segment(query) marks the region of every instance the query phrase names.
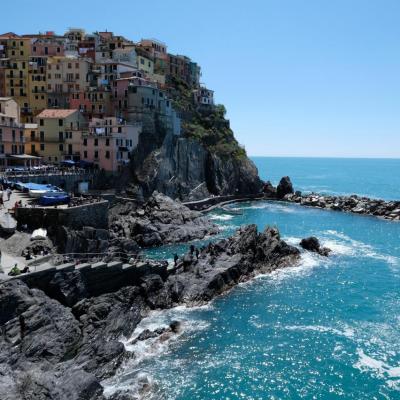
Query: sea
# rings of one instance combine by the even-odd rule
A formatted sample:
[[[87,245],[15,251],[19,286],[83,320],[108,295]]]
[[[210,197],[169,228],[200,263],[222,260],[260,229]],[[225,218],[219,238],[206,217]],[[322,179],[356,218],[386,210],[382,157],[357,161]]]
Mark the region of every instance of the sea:
[[[268,225],[278,227],[282,237],[289,243],[297,247],[301,238],[315,234],[325,246],[334,250],[328,259],[303,250],[300,264],[265,275],[238,286],[206,306],[192,309],[182,307],[150,314],[124,342],[136,357],[126,361],[115,376],[103,382],[107,396],[119,389],[126,389],[152,400],[204,400],[327,399],[400,399],[400,223],[369,217],[303,207],[293,204],[260,201],[234,204],[228,206],[242,213],[235,216],[219,209],[210,212],[209,217],[222,228],[219,237],[228,236],[243,224],[256,224],[261,231]],[[255,157],[254,161],[262,178],[277,184],[282,176],[289,175],[297,190],[330,194],[355,194],[390,200],[400,199],[400,160],[388,159],[280,158]],[[182,334],[162,343],[154,339],[131,346],[128,341],[145,329],[163,326],[176,319],[184,322]],[[149,251],[149,257],[170,259],[175,252],[183,253],[189,247],[185,245],[167,246]],[[194,243],[199,246],[215,237]],[[149,390],[143,390],[143,383],[148,383]]]

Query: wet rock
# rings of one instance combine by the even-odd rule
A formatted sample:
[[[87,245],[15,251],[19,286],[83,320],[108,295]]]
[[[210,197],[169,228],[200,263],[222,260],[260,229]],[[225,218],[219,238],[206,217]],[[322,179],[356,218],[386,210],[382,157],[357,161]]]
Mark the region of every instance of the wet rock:
[[[315,252],[323,256],[328,256],[331,251],[331,249],[325,247],[321,247],[319,240],[315,237],[309,237],[301,240],[300,245],[303,249],[313,252]]]
[[[400,202],[392,201],[387,202],[382,200],[372,199],[355,195],[349,196],[335,196],[319,195],[314,193],[308,194],[298,194],[297,192],[293,194],[286,194],[282,200],[303,204],[302,205],[320,208],[324,208],[337,211],[349,212],[364,215],[372,215],[395,221],[399,220],[400,212]]]
[[[277,189],[274,187],[270,181],[268,181],[264,183],[262,191],[267,198],[276,198],[277,196]]]
[[[288,194],[293,194],[294,192],[293,186],[289,177],[288,176],[284,176],[280,181],[277,187],[277,195],[278,199],[282,199]]]

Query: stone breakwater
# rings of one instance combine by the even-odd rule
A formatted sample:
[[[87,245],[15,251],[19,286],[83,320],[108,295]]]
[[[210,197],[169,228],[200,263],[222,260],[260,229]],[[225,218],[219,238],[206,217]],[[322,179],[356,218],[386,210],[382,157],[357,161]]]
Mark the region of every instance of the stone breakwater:
[[[92,295],[90,282],[81,269],[69,268],[54,272],[45,288],[35,280],[24,282],[20,279],[13,279],[0,284],[0,368],[0,392],[7,400],[33,399],[104,400],[102,380],[115,373],[116,369],[129,357],[135,357],[134,353],[129,353],[120,341],[121,337],[129,337],[139,323],[151,310],[166,309],[179,305],[204,304],[239,283],[249,279],[259,273],[265,273],[295,263],[299,257],[299,250],[281,241],[278,229],[266,228],[264,232],[258,232],[255,224],[240,229],[233,237],[210,244],[201,251],[198,258],[190,253],[178,260],[176,268],[167,275],[157,273],[156,265],[150,274],[120,283],[121,288],[110,292],[102,287],[100,295]],[[118,392],[111,396],[113,400],[136,399],[129,393]],[[109,265],[98,268],[104,271],[114,267]],[[160,262],[160,271],[164,271],[164,262]],[[110,280],[104,277],[101,284],[106,284]]]
[[[376,216],[387,220],[400,221],[400,201],[387,201],[362,197],[356,195],[346,196],[330,196],[313,193],[309,194],[302,194],[298,192],[286,194],[283,198],[284,201],[301,204],[301,205],[344,212],[349,212],[358,214]]]

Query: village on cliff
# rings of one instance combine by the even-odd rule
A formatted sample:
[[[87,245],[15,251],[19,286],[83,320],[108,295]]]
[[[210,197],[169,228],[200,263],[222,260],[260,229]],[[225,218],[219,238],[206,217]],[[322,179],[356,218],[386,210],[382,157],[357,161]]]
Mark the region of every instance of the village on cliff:
[[[70,28],[63,36],[52,32],[18,35],[11,32],[0,35],[0,168],[40,166],[44,164],[88,167],[114,173],[119,171],[128,163],[132,151],[136,147],[147,115],[156,113],[165,126],[177,135],[181,133],[180,110],[174,109],[172,99],[176,82],[183,82],[191,91],[193,107],[214,107],[213,92],[200,84],[201,69],[199,65],[186,56],[169,54],[166,44],[154,39],[145,39],[135,42],[107,31],[90,34],[81,29]]]

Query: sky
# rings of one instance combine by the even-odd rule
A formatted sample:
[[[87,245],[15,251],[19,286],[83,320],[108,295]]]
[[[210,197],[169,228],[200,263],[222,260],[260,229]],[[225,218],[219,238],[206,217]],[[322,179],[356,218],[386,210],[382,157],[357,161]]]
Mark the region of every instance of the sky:
[[[400,157],[400,0],[153,0],[149,2],[133,0],[112,1],[96,0],[14,0],[1,4],[1,30],[22,34],[51,30],[62,33],[69,27],[83,27],[86,31],[109,30],[136,41],[142,38],[156,38],[167,43],[169,52],[188,55],[202,66],[202,83],[215,91],[216,101],[226,106],[231,125],[239,142],[244,145],[249,155],[267,156],[342,157]]]

